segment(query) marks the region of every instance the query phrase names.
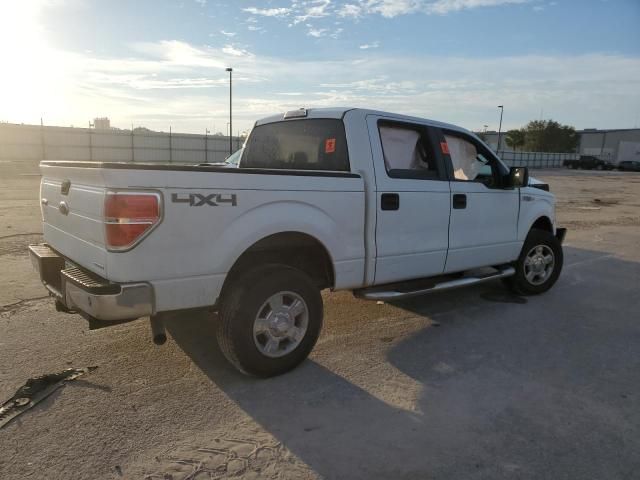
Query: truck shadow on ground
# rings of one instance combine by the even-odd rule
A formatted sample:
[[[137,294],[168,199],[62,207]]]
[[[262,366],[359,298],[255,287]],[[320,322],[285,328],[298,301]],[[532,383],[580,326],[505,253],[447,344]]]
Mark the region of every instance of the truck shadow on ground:
[[[228,365],[215,345],[213,323],[205,317],[167,325],[173,338],[204,373],[266,431],[320,476],[328,478],[630,478],[640,465],[635,454],[640,448],[640,411],[634,407],[640,397],[640,368],[637,281],[640,276],[640,265],[598,252],[565,248],[565,269],[558,284],[549,293],[523,301],[505,294],[500,282],[432,295],[395,304],[413,314],[429,317],[441,326],[421,329],[390,347],[387,362],[420,385],[421,393],[413,410],[400,409],[310,359],[289,374],[263,381],[240,376]],[[394,379],[379,378],[393,392]]]

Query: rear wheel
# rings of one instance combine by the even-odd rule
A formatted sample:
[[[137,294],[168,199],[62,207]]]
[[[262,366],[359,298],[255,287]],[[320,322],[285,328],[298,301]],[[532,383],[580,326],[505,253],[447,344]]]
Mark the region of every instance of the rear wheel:
[[[315,345],[322,326],[323,308],[320,292],[309,276],[295,268],[279,265],[268,265],[249,271],[233,282],[222,301],[217,328],[217,336],[220,347],[226,358],[243,373],[263,377],[275,376],[293,369],[307,357]]]
[[[516,272],[514,276],[505,279],[506,284],[517,293],[525,295],[539,294],[547,291],[555,284],[561,272],[563,263],[563,254],[561,245],[557,238],[550,232],[533,228],[527,237],[519,257],[515,264]]]

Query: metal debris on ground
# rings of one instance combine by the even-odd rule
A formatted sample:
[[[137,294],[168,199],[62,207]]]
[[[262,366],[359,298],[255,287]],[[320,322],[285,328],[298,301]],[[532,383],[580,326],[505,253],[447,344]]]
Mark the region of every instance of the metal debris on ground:
[[[73,380],[96,369],[97,365],[83,368],[70,368],[58,373],[48,374],[28,379],[26,383],[21,387],[17,391],[11,398],[0,406],[0,428],[2,428],[17,416],[28,410],[68,382]]]

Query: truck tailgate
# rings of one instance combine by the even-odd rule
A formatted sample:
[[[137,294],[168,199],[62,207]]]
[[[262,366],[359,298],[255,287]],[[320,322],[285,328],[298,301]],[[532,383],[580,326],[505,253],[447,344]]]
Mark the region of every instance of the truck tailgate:
[[[41,165],[42,176],[40,193],[42,210],[44,239],[63,255],[71,258],[79,265],[102,276],[106,276],[106,255],[103,217],[104,201],[106,188],[101,170],[75,167],[63,167],[48,165]]]

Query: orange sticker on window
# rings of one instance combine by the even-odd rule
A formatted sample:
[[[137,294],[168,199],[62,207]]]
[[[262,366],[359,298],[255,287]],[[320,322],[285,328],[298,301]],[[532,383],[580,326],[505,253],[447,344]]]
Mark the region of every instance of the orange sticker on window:
[[[334,138],[330,138],[325,140],[325,153],[333,153],[335,152],[336,144],[336,139]]]
[[[446,141],[440,143],[442,153],[448,155],[450,154],[448,144]]]

